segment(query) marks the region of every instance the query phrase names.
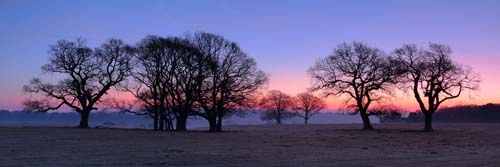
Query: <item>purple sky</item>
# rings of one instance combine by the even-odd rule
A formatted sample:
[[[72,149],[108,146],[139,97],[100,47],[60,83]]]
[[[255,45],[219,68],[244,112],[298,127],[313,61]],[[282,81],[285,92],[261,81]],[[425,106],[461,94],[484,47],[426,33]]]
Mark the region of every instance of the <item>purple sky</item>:
[[[461,63],[471,66],[482,75],[481,90],[470,97],[461,99],[455,103],[470,103],[479,104],[487,102],[500,103],[500,5],[500,1],[474,0],[466,1],[452,0],[448,1],[396,0],[375,1],[311,0],[251,0],[203,1],[199,0],[159,1],[92,0],[78,1],[47,1],[1,0],[0,8],[0,109],[21,109],[21,101],[29,96],[21,92],[22,85],[27,84],[32,77],[37,77],[41,74],[40,67],[48,61],[48,45],[54,44],[57,40],[81,37],[86,38],[90,46],[96,46],[111,37],[120,38],[132,44],[136,43],[147,34],[167,36],[202,31],[217,33],[239,43],[245,51],[256,59],[260,68],[271,75],[269,89],[279,89],[292,94],[303,91],[310,85],[306,70],[320,57],[327,56],[335,46],[345,41],[361,41],[389,52],[405,43],[415,43],[423,46],[430,42],[448,44],[455,50],[454,59]],[[336,105],[340,100],[331,98],[331,103]],[[407,97],[399,97],[405,100],[412,101]],[[50,75],[44,77],[50,79]]]

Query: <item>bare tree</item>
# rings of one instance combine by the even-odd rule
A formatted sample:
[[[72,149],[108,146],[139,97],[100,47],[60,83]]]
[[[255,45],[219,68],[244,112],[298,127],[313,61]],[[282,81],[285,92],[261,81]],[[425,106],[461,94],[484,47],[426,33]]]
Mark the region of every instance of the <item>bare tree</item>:
[[[149,115],[153,120],[153,125],[155,130],[165,130],[165,122],[167,122],[167,130],[171,128],[169,124],[172,120],[168,104],[168,97],[169,93],[165,90],[167,89],[165,85],[169,78],[168,71],[172,66],[170,63],[172,56],[166,40],[160,37],[154,36],[148,36],[139,43],[135,49],[134,64],[136,66],[132,73],[133,82],[130,82],[122,86],[123,89],[131,93],[136,99],[139,106],[134,109],[131,107],[122,107],[125,105],[118,105],[120,110],[133,113],[137,115]]]
[[[185,131],[188,118],[193,115],[196,115],[199,107],[197,101],[197,92],[200,92],[202,88],[207,75],[208,65],[210,61],[210,57],[203,55],[197,47],[187,39],[175,38],[173,48],[176,53],[171,61],[172,67],[168,72],[170,76],[168,81],[165,85],[170,95],[170,104],[176,119],[176,131]]]
[[[479,86],[479,75],[473,72],[470,67],[462,66],[454,63],[450,57],[452,53],[451,47],[438,44],[430,43],[427,50],[417,48],[415,44],[406,45],[394,51],[396,59],[400,65],[401,70],[406,72],[403,78],[404,83],[409,86],[413,93],[415,98],[419,105],[420,109],[425,116],[425,131],[432,131],[432,115],[439,109],[440,105],[449,100],[457,98],[466,90],[477,90]]]
[[[266,96],[261,99],[259,104],[260,108],[264,111],[261,117],[262,120],[275,120],[277,124],[282,124],[282,120],[289,119],[295,116],[295,113],[293,112],[294,106],[295,108],[295,103],[294,99],[290,96],[278,90],[272,90],[268,92]]]
[[[296,115],[304,119],[304,123],[308,125],[308,120],[314,115],[318,114],[325,106],[326,105],[325,101],[318,97],[317,97],[310,93],[301,93],[297,95],[296,99],[297,101],[295,106],[295,110],[297,111]]]
[[[56,110],[64,105],[69,107],[81,115],[80,123],[78,127],[83,128],[89,128],[88,121],[90,112],[97,109],[95,106],[101,102],[101,98],[113,87],[124,80],[129,76],[131,69],[130,61],[132,56],[130,47],[120,40],[113,39],[94,50],[86,46],[83,40],[78,40],[73,42],[62,40],[57,42],[57,44],[50,47],[50,63],[42,67],[42,71],[49,73],[57,73],[67,78],[62,80],[56,84],[46,83],[37,78],[33,79],[29,85],[24,86],[25,92],[41,94],[44,98],[36,100],[27,100],[25,103],[26,110],[35,111],[43,111]]]
[[[198,115],[208,120],[210,128],[209,131],[214,132],[222,130],[222,119],[229,114],[249,108],[253,101],[256,94],[267,81],[267,77],[264,72],[257,69],[255,60],[242,51],[238,45],[234,42],[229,41],[218,35],[202,32],[197,32],[190,39],[206,59],[206,69],[203,74],[198,76],[198,83],[202,83],[202,88],[197,93],[197,102],[199,106]]]
[[[186,39],[175,37],[170,37],[166,38],[155,36],[147,36],[137,47],[137,53],[135,57],[136,67],[133,73],[134,82],[123,87],[135,96],[142,107],[138,110],[132,112],[139,115],[150,115],[154,121],[155,129],[162,130],[173,130],[172,124],[175,118],[177,131],[185,131],[188,117],[194,114],[195,94],[201,87],[203,80],[199,79],[206,69],[206,61],[201,53]]]
[[[312,91],[321,90],[326,97],[331,95],[342,96],[346,96],[349,102],[354,99],[354,104],[350,104],[357,107],[356,112],[359,112],[363,122],[365,131],[373,129],[367,113],[369,107],[372,102],[379,100],[383,97],[383,94],[391,92],[391,87],[396,81],[394,75],[395,71],[390,64],[388,59],[383,52],[378,49],[370,47],[360,42],[354,42],[351,44],[344,43],[335,48],[332,54],[325,58],[319,60],[309,71],[314,83]]]

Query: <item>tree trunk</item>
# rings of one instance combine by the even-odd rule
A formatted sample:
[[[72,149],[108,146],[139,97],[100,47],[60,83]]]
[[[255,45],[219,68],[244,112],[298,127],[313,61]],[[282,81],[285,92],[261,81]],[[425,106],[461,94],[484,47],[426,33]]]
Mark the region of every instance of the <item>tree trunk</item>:
[[[165,119],[165,123],[167,127],[167,129],[165,130],[169,131],[173,130],[173,125],[171,119]]]
[[[281,120],[281,112],[278,112],[277,115],[276,119],[277,123],[277,124],[281,124],[282,123]]]
[[[164,125],[165,121],[163,120],[165,120],[163,116],[163,113],[160,117],[159,122],[159,129],[157,130],[162,131],[166,130],[165,129],[165,123]]]
[[[80,123],[78,127],[79,128],[89,128],[88,120],[89,120],[90,111],[82,111],[81,113],[80,111],[81,120],[80,118]]]
[[[158,130],[158,115],[156,112],[153,117],[153,122],[154,130]]]
[[[431,112],[426,112],[424,113],[425,119],[425,124],[424,131],[429,132],[433,131],[432,124],[432,119],[433,113]]]
[[[217,132],[217,128],[216,117],[209,117],[208,122],[209,120],[209,132]]]
[[[309,111],[306,110],[304,120],[306,121],[304,122],[306,126],[308,123],[309,117],[310,119]]]
[[[366,113],[366,111],[360,111],[360,114],[362,118],[363,124],[363,130],[372,130],[375,128],[373,128],[369,119],[369,117]]]
[[[222,116],[219,116],[217,122],[217,123],[216,127],[217,125],[216,129],[217,127],[216,131],[218,132],[221,132],[222,130],[222,119],[223,121]]]
[[[186,131],[187,129],[186,125],[187,123],[187,119],[188,117],[184,115],[179,115],[179,116],[176,120],[176,129],[174,130],[179,131]]]

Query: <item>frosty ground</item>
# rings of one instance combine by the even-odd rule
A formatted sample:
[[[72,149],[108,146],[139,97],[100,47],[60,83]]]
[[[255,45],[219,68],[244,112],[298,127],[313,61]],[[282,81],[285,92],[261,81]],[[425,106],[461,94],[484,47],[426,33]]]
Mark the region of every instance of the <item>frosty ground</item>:
[[[233,126],[225,127],[226,131],[221,133],[210,133],[199,130],[184,132],[157,132],[140,129],[79,129],[68,127],[6,126],[0,127],[0,166],[14,167],[19,166],[137,166],[274,166],[446,166],[454,167],[461,166],[497,166],[500,162],[500,124],[435,124],[436,131],[430,133],[418,131],[422,128],[422,124],[397,123],[399,124],[376,124],[377,131],[362,131],[360,124],[308,125],[273,125]]]

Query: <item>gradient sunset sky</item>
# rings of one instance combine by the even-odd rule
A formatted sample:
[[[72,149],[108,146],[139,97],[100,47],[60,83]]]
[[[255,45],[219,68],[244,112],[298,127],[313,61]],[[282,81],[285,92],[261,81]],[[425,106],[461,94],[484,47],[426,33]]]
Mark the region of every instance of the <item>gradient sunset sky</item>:
[[[463,98],[454,101],[453,104],[469,104],[500,103],[500,0],[471,0],[467,1],[451,0],[447,1],[401,0],[337,0],[224,0],[198,0],[158,1],[90,0],[74,1],[70,0],[52,1],[0,0],[0,109],[22,109],[21,102],[30,96],[22,93],[22,86],[28,83],[30,79],[42,75],[40,67],[48,62],[48,46],[62,39],[72,40],[78,37],[86,39],[92,48],[112,37],[121,39],[133,45],[147,35],[177,36],[198,31],[204,31],[216,33],[239,43],[243,50],[256,59],[259,68],[271,75],[268,89],[278,89],[290,94],[294,94],[305,91],[311,83],[306,71],[318,58],[327,56],[335,46],[343,42],[360,41],[382,49],[388,53],[406,43],[415,43],[424,47],[430,42],[450,45],[454,51],[453,59],[460,63],[471,66],[481,74],[482,82],[478,92],[464,94]],[[408,109],[413,109],[415,104],[410,96],[401,94],[395,100]],[[343,100],[332,97],[328,99],[330,108],[338,107]],[[42,78],[51,79],[50,74]]]

